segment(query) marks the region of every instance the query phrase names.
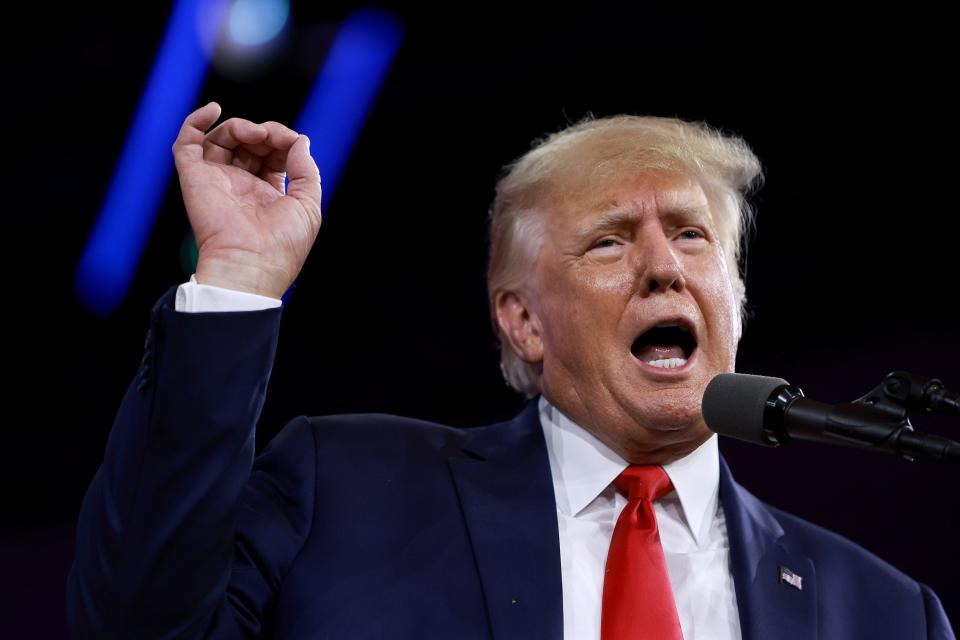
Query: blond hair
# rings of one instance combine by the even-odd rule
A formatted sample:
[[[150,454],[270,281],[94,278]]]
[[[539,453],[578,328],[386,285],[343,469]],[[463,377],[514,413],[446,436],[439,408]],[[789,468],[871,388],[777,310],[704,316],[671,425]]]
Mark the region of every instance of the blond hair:
[[[745,197],[763,180],[759,160],[741,138],[724,134],[701,122],[688,122],[672,118],[622,115],[600,119],[588,118],[561,131],[535,141],[527,153],[504,168],[490,211],[490,249],[487,282],[492,321],[500,342],[502,373],[510,386],[529,397],[540,392],[541,365],[523,361],[512,349],[497,322],[496,297],[500,292],[519,289],[532,274],[543,239],[543,217],[573,195],[588,190],[598,190],[637,171],[667,171],[687,174],[699,180],[710,203],[712,219],[726,258],[736,300],[742,312],[747,298],[740,268],[741,251],[745,230],[752,224],[753,212]]]

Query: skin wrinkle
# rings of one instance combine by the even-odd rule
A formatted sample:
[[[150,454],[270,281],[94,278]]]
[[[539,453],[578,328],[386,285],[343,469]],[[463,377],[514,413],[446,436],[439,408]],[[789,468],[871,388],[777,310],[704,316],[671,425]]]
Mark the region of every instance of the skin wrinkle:
[[[529,221],[531,209],[549,216],[570,201],[593,204],[626,181],[655,172],[685,174],[699,182],[711,207],[718,238],[726,248],[727,265],[742,321],[746,320],[745,290],[740,267],[743,233],[752,223],[752,212],[743,199],[762,178],[758,160],[740,137],[727,136],[703,123],[668,118],[619,116],[597,120],[591,117],[567,129],[534,141],[532,150],[506,167],[508,173],[498,181],[491,209],[491,246],[487,280],[494,329],[500,339],[501,367],[509,385],[529,398],[542,392],[542,366],[516,350],[507,328],[497,317],[498,299],[505,291],[516,292],[531,275],[525,268],[533,265],[536,256],[518,232]]]
[[[703,390],[714,375],[733,369],[740,332],[740,319],[724,254],[710,211],[711,203],[699,181],[686,173],[660,171],[634,176],[631,181],[607,186],[602,198],[573,198],[553,210],[529,285],[515,293],[524,313],[504,314],[514,348],[528,361],[543,365],[543,394],[568,417],[581,424],[628,461],[637,464],[663,464],[688,454],[710,436],[699,412]],[[638,332],[654,320],[681,315],[695,322],[699,350],[687,372],[665,376],[644,370],[629,350]],[[596,229],[599,222],[610,222],[610,202],[621,208],[614,229]],[[616,240],[612,246],[592,244],[607,237]],[[589,208],[586,203],[603,201],[608,206]],[[704,237],[690,237],[685,231],[698,230]],[[624,202],[630,207],[629,215],[623,215]],[[583,237],[585,226],[594,232]],[[514,337],[524,335],[522,346]]]

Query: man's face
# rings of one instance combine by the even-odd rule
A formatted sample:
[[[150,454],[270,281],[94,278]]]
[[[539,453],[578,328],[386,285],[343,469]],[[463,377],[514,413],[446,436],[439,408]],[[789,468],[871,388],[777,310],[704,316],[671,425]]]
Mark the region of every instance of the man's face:
[[[544,394],[553,404],[633,463],[662,463],[684,455],[710,437],[699,410],[706,385],[717,373],[733,371],[740,332],[740,319],[724,255],[712,223],[710,205],[699,182],[685,174],[659,172],[647,173],[593,193],[591,198],[571,198],[545,218],[545,237],[527,302],[542,345]]]

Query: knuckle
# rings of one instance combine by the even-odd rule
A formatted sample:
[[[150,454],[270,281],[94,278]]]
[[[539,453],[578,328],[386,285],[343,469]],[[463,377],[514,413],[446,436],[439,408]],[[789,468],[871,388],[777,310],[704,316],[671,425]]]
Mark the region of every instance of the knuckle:
[[[277,134],[285,135],[289,135],[294,133],[290,128],[283,124],[279,122],[275,121],[265,121],[260,124],[273,132]]]
[[[223,123],[231,133],[236,133],[242,128],[253,123],[245,119],[237,117],[233,117]]]

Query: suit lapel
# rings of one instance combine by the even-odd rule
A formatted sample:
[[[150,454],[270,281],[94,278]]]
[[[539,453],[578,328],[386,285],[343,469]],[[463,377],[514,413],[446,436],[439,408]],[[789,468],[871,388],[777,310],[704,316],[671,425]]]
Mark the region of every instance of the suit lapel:
[[[559,555],[559,538],[554,494],[547,452],[535,399],[512,421],[477,429],[464,448],[464,457],[453,457],[448,460],[469,533],[485,597],[494,638],[563,638],[562,589]]]
[[[474,551],[494,638],[563,638],[562,586],[556,509],[548,457],[535,399],[514,420],[474,430],[459,456],[448,460]],[[735,482],[722,456],[720,462],[720,498],[726,517],[732,567],[743,640],[761,640],[773,637],[784,640],[809,640],[817,638],[817,584],[815,566],[807,555],[791,547],[770,509]]]
[[[809,557],[790,547],[782,529],[767,507],[735,482],[725,462],[721,456],[720,473],[720,497],[725,515],[730,545],[731,566],[735,587],[743,640],[774,638],[785,640],[809,640],[817,637],[817,588],[815,566]]]

